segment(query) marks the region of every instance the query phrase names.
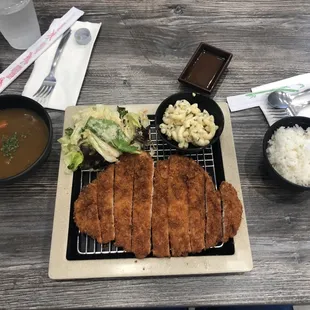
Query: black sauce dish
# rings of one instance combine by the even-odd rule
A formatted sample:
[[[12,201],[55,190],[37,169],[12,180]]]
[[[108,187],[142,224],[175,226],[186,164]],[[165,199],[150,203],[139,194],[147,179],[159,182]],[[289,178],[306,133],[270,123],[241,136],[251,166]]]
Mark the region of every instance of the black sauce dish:
[[[155,123],[158,134],[165,143],[169,145],[173,149],[175,149],[181,152],[197,152],[203,149],[208,147],[216,142],[220,137],[223,131],[224,127],[224,116],[222,110],[216,102],[210,98],[201,94],[197,93],[180,92],[172,95],[165,99],[159,106],[156,112],[155,117]],[[163,116],[166,110],[170,104],[175,105],[176,101],[186,99],[190,104],[197,103],[200,110],[203,111],[204,109],[208,111],[209,114],[214,116],[215,123],[218,127],[214,137],[211,140],[209,145],[201,147],[190,144],[187,149],[179,148],[178,143],[173,140],[169,140],[167,136],[161,133],[161,131],[159,127],[162,122],[163,124]]]
[[[27,97],[19,95],[2,95],[0,98],[0,110],[7,109],[17,108],[21,108],[33,111],[43,120],[47,127],[48,131],[48,135],[47,142],[45,148],[39,157],[27,168],[21,172],[13,176],[5,178],[0,178],[0,186],[8,185],[21,180],[27,177],[42,165],[47,159],[50,154],[52,148],[53,138],[53,130],[51,118],[44,108],[37,102]]]
[[[205,92],[211,94],[219,80],[224,73],[228,66],[233,56],[231,53],[205,43],[201,42],[197,49],[194,53],[178,79],[179,82],[188,86],[194,88],[199,91]]]
[[[269,175],[276,181],[285,188],[292,190],[302,191],[309,190],[310,186],[304,186],[296,184],[286,179],[277,172],[273,167],[268,158],[267,152],[268,142],[271,138],[277,129],[281,127],[292,127],[298,124],[301,128],[306,129],[310,126],[310,118],[299,116],[293,117],[286,117],[280,120],[275,123],[270,127],[265,134],[263,141],[263,151],[264,163],[267,167]]]

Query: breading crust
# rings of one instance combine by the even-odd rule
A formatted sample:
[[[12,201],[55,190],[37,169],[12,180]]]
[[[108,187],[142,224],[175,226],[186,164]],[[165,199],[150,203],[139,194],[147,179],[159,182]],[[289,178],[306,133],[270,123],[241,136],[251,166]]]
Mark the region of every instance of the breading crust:
[[[155,169],[154,178],[154,193],[153,197],[152,220],[152,235],[153,255],[157,257],[169,257],[170,255],[169,237],[168,224],[168,195],[167,190],[168,174],[169,170],[168,161],[166,160],[164,161],[158,161]]]
[[[102,243],[102,238],[98,213],[97,200],[97,180],[96,180],[84,187],[77,200],[76,200],[74,204],[74,220],[80,231],[87,234],[94,239],[95,239],[100,243]]]
[[[214,184],[211,178],[207,172],[205,173],[206,199],[206,248],[215,247],[222,239],[222,221],[221,200],[220,193],[215,190]]]
[[[168,195],[169,207],[168,206],[169,229],[169,237],[171,252],[171,256],[186,256],[191,251],[189,233],[189,219],[188,217],[189,213],[187,189],[187,176],[186,178],[187,169],[184,165],[183,157],[175,155],[171,155],[169,159]]]
[[[189,231],[191,250],[192,253],[200,253],[205,247],[205,216],[206,212],[205,197],[205,172],[203,168],[198,164],[194,160],[185,158],[188,162],[187,182],[187,186],[189,202]]]
[[[131,252],[131,247],[132,213],[133,191],[134,169],[135,155],[126,154],[126,155],[121,156],[120,160],[115,166],[114,196],[114,208],[115,230],[115,244],[120,247],[123,247],[126,251]]]
[[[114,213],[114,165],[109,165],[106,170],[98,174],[97,180],[98,180],[97,186],[98,192],[98,201],[97,199],[99,217],[102,236],[103,243],[107,243],[115,239]]]
[[[152,207],[153,185],[154,167],[154,163],[150,155],[144,152],[139,155],[135,156],[134,188],[133,205],[133,215],[132,238],[132,251],[137,258],[145,258],[151,251],[151,217]]]
[[[223,181],[220,186],[220,191],[222,199],[223,209],[223,218],[224,227],[223,242],[228,242],[229,238],[233,238],[236,235],[241,223],[243,210],[242,204],[234,187],[230,183]]]

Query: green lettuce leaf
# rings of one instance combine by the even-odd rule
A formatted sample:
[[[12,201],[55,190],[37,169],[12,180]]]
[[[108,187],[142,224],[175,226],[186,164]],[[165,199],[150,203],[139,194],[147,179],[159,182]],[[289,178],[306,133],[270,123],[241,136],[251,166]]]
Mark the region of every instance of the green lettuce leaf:
[[[117,110],[121,119],[129,112],[125,109],[127,108],[117,106]]]
[[[136,128],[140,128],[141,127],[140,118],[139,114],[131,112],[128,112],[126,116],[127,124]]]
[[[89,130],[102,140],[109,144],[121,152],[124,152],[138,154],[141,152],[137,147],[130,145],[130,142],[124,133],[119,125],[113,121],[109,120],[103,120],[97,119],[90,117],[86,125]]]
[[[73,171],[73,172],[77,170],[84,160],[84,157],[82,152],[80,151],[71,151],[66,154],[65,153],[64,160],[65,164],[69,170]]]
[[[72,129],[74,128],[69,127],[65,129],[65,135],[69,137],[71,137],[72,134],[74,130]]]
[[[119,151],[112,147],[107,143],[102,140],[89,130],[86,130],[84,134],[85,138],[86,136],[86,141],[108,162],[116,162],[121,154]]]

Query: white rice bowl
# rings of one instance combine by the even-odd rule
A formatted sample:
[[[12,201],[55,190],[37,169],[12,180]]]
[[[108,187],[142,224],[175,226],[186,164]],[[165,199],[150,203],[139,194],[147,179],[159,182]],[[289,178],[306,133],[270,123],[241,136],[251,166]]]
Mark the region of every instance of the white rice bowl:
[[[267,155],[270,162],[274,169],[283,177],[289,181],[298,185],[305,186],[310,186],[310,127],[305,130],[296,124],[294,127],[281,127],[276,130],[271,138],[268,142],[267,150]]]

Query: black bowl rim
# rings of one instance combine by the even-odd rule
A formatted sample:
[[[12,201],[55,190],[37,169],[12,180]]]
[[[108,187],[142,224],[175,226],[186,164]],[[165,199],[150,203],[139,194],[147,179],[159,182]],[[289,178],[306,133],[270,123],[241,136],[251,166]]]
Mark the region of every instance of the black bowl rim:
[[[164,142],[168,144],[172,148],[184,153],[194,152],[198,152],[210,146],[219,140],[220,136],[221,136],[224,129],[225,123],[225,118],[222,110],[220,106],[211,98],[203,94],[197,92],[177,92],[164,99],[158,107],[155,114],[155,123],[156,129],[158,133]],[[166,138],[166,135],[162,134],[159,127],[160,124],[157,123],[157,114],[160,107],[168,101],[174,96],[179,96],[181,97],[185,95],[193,95],[193,93],[196,95],[192,97],[200,96],[209,100],[210,100],[218,107],[222,117],[223,121],[223,126],[219,127],[218,132],[218,136],[212,139],[209,144],[205,146],[201,146],[193,147],[185,149],[179,147],[171,143],[169,139]]]
[[[284,127],[290,127],[292,126],[287,126],[283,124],[283,121],[292,120],[296,123],[294,124],[299,125],[298,120],[303,120],[309,122],[309,128],[310,126],[310,118],[301,116],[293,116],[289,117],[286,117],[279,120],[269,127],[264,136],[263,143],[263,154],[265,161],[268,165],[268,166],[272,171],[280,180],[297,189],[308,190],[310,190],[310,186],[307,186],[299,185],[288,180],[278,173],[271,164],[267,155],[267,150],[268,142],[271,137],[277,129],[283,126]],[[267,137],[271,134],[270,138],[269,138],[267,142]]]
[[[34,170],[34,169],[39,167],[48,157],[50,153],[52,148],[53,138],[53,130],[52,121],[49,115],[43,106],[41,105],[36,101],[30,98],[20,95],[11,95],[7,94],[9,95],[4,95],[0,96],[0,100],[4,98],[8,98],[12,99],[16,98],[24,100],[26,99],[29,102],[34,106],[42,111],[46,118],[48,123],[47,125],[49,134],[46,146],[39,157],[37,159],[33,164],[24,170],[17,174],[16,175],[5,178],[0,178],[0,184],[10,184],[25,177]],[[45,122],[40,115],[38,116]],[[27,110],[27,107],[24,108]]]

